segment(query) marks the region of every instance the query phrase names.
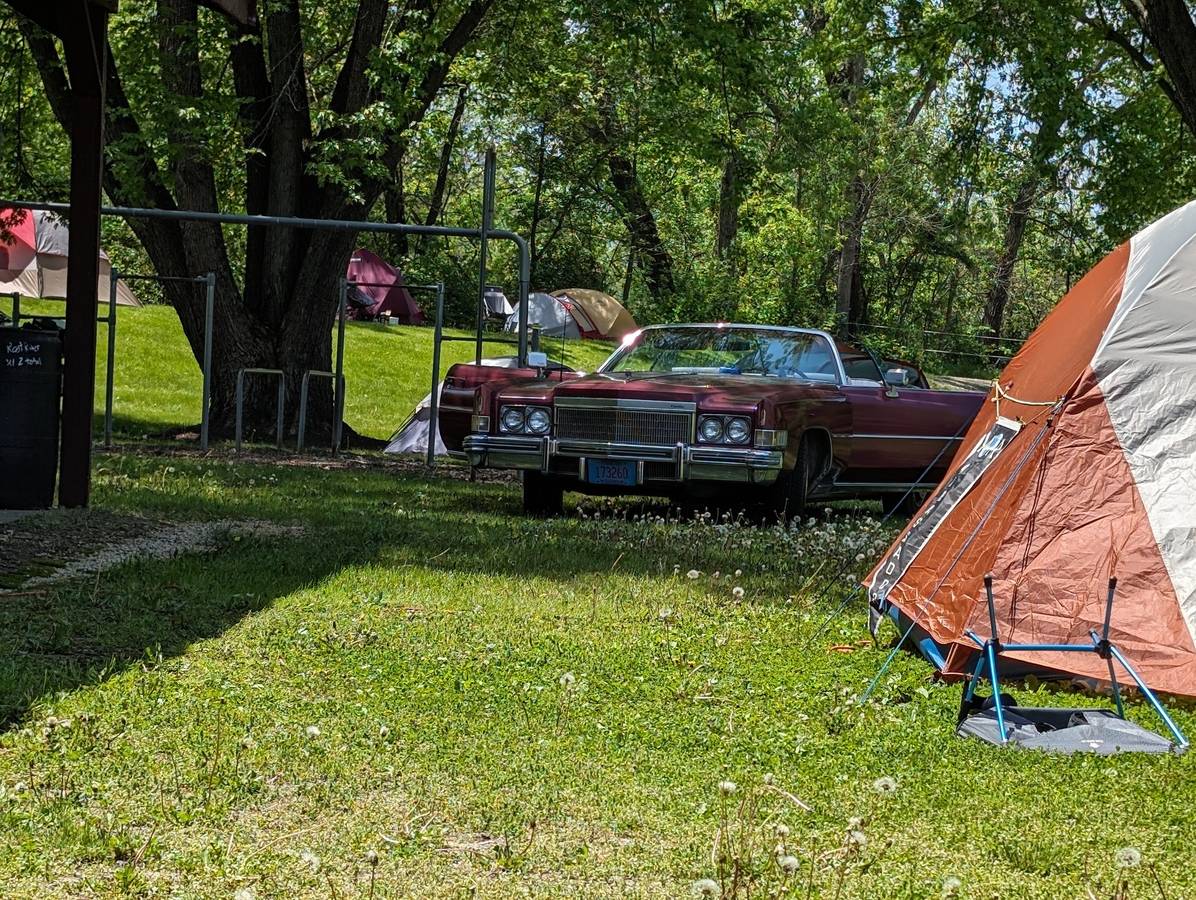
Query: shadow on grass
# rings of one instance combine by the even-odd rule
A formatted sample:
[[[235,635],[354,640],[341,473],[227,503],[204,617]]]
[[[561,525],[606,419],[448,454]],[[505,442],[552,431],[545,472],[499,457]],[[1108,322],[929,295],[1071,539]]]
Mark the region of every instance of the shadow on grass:
[[[368,562],[377,550],[376,542],[357,545],[338,543],[319,553],[306,552],[301,539],[238,538],[225,534],[217,538],[216,552],[186,555],[167,560],[138,560],[89,578],[0,597],[0,731],[16,724],[39,699],[113,677],[140,662],[179,655],[195,642],[219,636],[246,616],[305,586],[323,581],[346,567]]]
[[[323,583],[345,569],[359,566],[418,567],[476,577],[539,578],[563,583],[616,570],[623,575],[671,575],[674,564],[688,562],[667,529],[658,530],[654,543],[641,545],[638,529],[617,540],[596,540],[578,517],[548,522],[522,517],[517,485],[471,484],[456,470],[436,478],[401,467],[330,469],[232,462],[228,460],[113,454],[97,457],[97,504],[107,509],[173,520],[270,520],[302,524],[302,537],[220,538],[216,552],[126,563],[101,575],[37,591],[4,596],[0,605],[0,729],[19,721],[39,699],[112,677],[147,658],[176,657],[197,641],[218,637],[243,619],[302,588]],[[720,548],[712,538],[696,550],[707,565],[732,569],[742,562]],[[668,509],[659,502],[629,502],[631,514]]]

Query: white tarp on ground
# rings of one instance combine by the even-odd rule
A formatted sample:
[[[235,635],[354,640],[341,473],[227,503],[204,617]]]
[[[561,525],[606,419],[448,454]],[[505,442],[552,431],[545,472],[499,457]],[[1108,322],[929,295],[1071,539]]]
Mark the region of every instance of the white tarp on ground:
[[[426,454],[429,438],[432,394],[430,393],[423,398],[403,424],[392,436],[384,452],[393,454],[408,453]],[[517,368],[517,357],[501,357],[481,360],[481,365],[502,368]],[[438,433],[435,437],[435,455],[442,456],[447,455],[447,451]],[[443,379],[436,389],[438,398],[444,384]]]

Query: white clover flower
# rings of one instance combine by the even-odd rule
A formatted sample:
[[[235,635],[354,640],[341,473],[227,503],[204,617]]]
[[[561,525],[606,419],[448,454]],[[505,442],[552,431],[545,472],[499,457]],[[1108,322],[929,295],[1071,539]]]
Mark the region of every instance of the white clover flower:
[[[694,569],[690,569],[687,574],[687,578],[691,580],[695,580],[699,578],[701,574],[698,570]]]
[[[306,727],[305,729],[305,733],[308,738],[313,739],[319,737],[321,733],[319,727],[313,724]]]
[[[798,871],[800,864],[799,860],[794,855],[783,855],[778,860],[778,865],[786,875],[791,875]]]
[[[714,571],[711,578],[715,579],[720,579],[721,575],[720,571]]]
[[[1120,848],[1115,852],[1114,857],[1116,865],[1120,868],[1134,868],[1141,864],[1142,859],[1142,855],[1139,849],[1130,846]]]
[[[313,873],[318,872],[321,866],[321,862],[320,857],[311,851],[305,850],[300,855],[300,861],[309,868]]]
[[[734,573],[734,576],[737,578],[741,577],[743,573],[742,569],[737,568]]]
[[[694,882],[691,889],[694,896],[702,898],[718,898],[721,892],[718,883],[712,879],[706,878]]]
[[[958,893],[962,887],[962,881],[957,877],[953,876],[949,876],[943,880],[941,894],[943,898],[953,898],[958,896]]]
[[[730,780],[724,780],[719,782],[718,789],[722,795],[727,796],[734,794],[738,788],[736,783]]]
[[[890,776],[881,776],[873,782],[873,789],[879,794],[886,796],[894,794],[898,789],[898,783],[896,779]]]
[[[732,595],[735,599],[740,600],[744,598],[745,594],[744,588],[740,586],[735,586],[732,590]]]
[[[561,686],[566,689],[571,689],[574,685],[576,680],[574,674],[570,670],[561,675],[559,681]]]

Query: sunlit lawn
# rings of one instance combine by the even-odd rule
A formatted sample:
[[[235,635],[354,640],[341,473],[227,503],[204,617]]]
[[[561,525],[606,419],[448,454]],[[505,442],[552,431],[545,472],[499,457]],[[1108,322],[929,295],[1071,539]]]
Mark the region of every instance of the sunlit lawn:
[[[172,427],[194,425],[200,421],[202,377],[174,310],[166,305],[118,309],[114,402],[114,424],[119,437],[134,437],[161,432]],[[388,439],[430,389],[434,340],[432,327],[348,323],[346,331],[346,421],[362,435]],[[543,349],[570,366],[591,372],[611,353],[613,345],[600,341],[570,341],[547,340]],[[452,363],[474,359],[475,346],[472,341],[444,342],[442,353],[442,375]],[[106,325],[100,325],[96,375],[96,408],[102,421],[106,351]],[[22,300],[22,314],[63,315],[63,302]],[[483,350],[485,356],[513,355],[514,346],[486,343]],[[472,337],[472,332],[449,329],[445,334],[454,337]],[[9,312],[9,303],[0,301],[0,309]],[[496,333],[492,337],[511,339],[511,335]]]
[[[814,634],[888,533],[844,512],[791,531],[594,517],[596,502],[550,522],[521,518],[516,486],[404,475],[394,470],[329,470],[117,455],[98,458],[97,506],[162,518],[276,520],[303,526],[303,536],[224,538],[214,554],[127,564],[97,578],[0,600],[0,897],[145,895],[215,897],[687,896],[701,878],[760,897],[777,888],[796,896],[937,897],[953,877],[964,897],[1110,897],[1117,848],[1140,848],[1144,865],[1125,871],[1133,895],[1178,897],[1196,895],[1194,757],[1053,757],[996,749],[952,735],[959,687],[931,683],[925,663],[903,654],[866,708],[853,703],[887,652],[869,644],[858,600],[822,634]],[[1075,700],[1040,688],[1039,697],[1015,687],[1018,697],[1048,704]],[[740,876],[712,859],[730,846],[741,862]],[[1179,709],[1180,725],[1196,733],[1196,715]],[[886,775],[897,783],[890,795],[873,786]],[[1149,725],[1148,712],[1134,704],[1130,715]]]

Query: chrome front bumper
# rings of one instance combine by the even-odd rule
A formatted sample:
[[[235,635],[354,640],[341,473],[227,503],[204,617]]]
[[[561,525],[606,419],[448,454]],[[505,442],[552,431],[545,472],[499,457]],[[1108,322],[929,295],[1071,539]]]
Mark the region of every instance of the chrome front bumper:
[[[473,433],[465,437],[461,454],[455,454],[466,459],[475,467],[533,470],[583,478],[585,459],[631,460],[640,463],[640,482],[663,484],[693,481],[712,481],[769,484],[776,480],[784,465],[783,450],[678,444],[673,447],[637,444],[601,443],[540,437]],[[576,461],[576,467],[569,466],[567,461]],[[562,462],[570,470],[563,472]]]

